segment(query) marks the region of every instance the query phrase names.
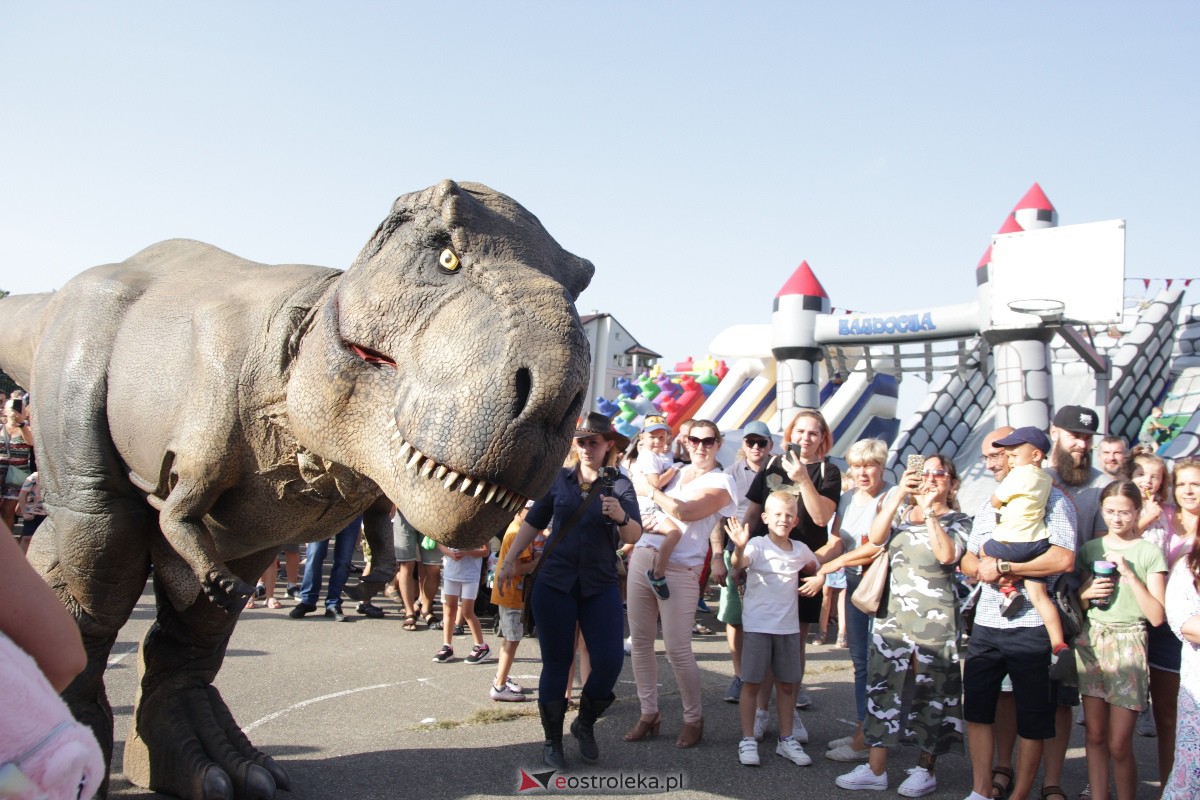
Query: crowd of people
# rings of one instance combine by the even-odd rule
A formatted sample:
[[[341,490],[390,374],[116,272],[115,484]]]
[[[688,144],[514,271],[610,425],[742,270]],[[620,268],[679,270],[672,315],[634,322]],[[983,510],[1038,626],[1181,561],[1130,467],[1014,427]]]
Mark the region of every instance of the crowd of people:
[[[704,743],[704,699],[692,638],[708,581],[720,588],[719,609],[734,675],[722,699],[739,705],[738,762],[760,765],[760,742],[773,730],[775,753],[796,766],[812,764],[802,712],[813,704],[804,686],[807,646],[824,640],[832,609],[852,664],[856,730],[826,744],[826,759],[856,765],[834,781],[843,790],[886,790],[890,755],[898,744],[916,745],[919,755],[896,790],[914,798],[936,791],[936,762],[944,754],[969,752],[973,800],[1028,798],[1040,771],[1043,799],[1076,800],[1134,800],[1138,779],[1132,744],[1135,731],[1155,736],[1163,798],[1200,797],[1200,459],[1167,463],[1150,448],[1099,434],[1099,415],[1085,407],[1059,408],[1048,430],[1002,427],[984,437],[981,454],[997,488],[977,509],[959,507],[960,479],[951,456],[935,452],[909,461],[894,486],[887,481],[888,445],[872,438],[856,442],[845,452],[846,475],[830,458],[833,436],[820,411],[802,409],[789,420],[778,444],[765,424],[753,421],[742,430],[735,462],[717,462],[725,434],[709,420],[693,420],[674,437],[664,419],[651,417],[632,443],[603,414],[589,413],[578,423],[569,458],[545,496],[529,504],[491,545],[458,551],[422,535],[391,506],[398,570],[385,592],[400,605],[402,629],[441,631],[434,662],[456,661],[452,636],[468,632],[474,642],[466,663],[497,662],[489,696],[497,702],[528,702],[532,694],[509,676],[519,645],[536,629],[542,668],[536,693],[546,766],[566,768],[565,729],[588,764],[601,758],[595,725],[612,702],[627,653],[641,713],[622,739],[638,743],[669,729],[680,749]],[[40,498],[28,398],[22,393],[4,398],[0,458],[4,471],[0,518],[25,549],[46,512]],[[330,541],[308,544],[301,579],[299,547],[281,551],[291,618],[301,619],[319,609]],[[362,520],[334,536],[324,615],[341,622],[343,594],[359,600],[357,613],[373,619],[386,613],[348,582]],[[1062,787],[1062,771],[1075,721],[1084,724],[1088,785],[1071,797]],[[678,718],[660,704],[656,640],[660,635],[679,694]],[[500,640],[493,654],[474,608],[481,587],[489,591]],[[280,608],[273,563],[246,607]],[[58,689],[74,665],[31,646]]]

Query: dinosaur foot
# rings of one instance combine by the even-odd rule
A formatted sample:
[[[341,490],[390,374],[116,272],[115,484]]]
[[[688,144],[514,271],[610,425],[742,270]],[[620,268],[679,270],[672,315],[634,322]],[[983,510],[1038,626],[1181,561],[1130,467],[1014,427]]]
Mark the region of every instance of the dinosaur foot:
[[[254,591],[254,586],[243,581],[231,572],[214,570],[208,573],[202,583],[202,587],[205,594],[213,603],[231,614],[236,614],[244,608],[247,601]]]
[[[135,714],[138,729],[130,737],[125,749],[124,770],[128,779],[136,785],[190,800],[273,800],[278,790],[290,790],[290,782],[285,771],[270,757],[256,749],[238,727],[217,690],[209,685],[179,689],[162,689],[149,698],[144,697]]]

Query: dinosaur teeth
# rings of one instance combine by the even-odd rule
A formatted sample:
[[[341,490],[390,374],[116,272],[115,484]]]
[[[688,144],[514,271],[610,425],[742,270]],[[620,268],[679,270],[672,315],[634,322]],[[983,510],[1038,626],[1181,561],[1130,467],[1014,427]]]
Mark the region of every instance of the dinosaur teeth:
[[[412,456],[405,467],[411,472],[424,458],[422,454],[414,448]]]
[[[468,491],[474,483],[474,482],[470,477],[464,476],[461,481],[459,488],[459,492],[464,494],[468,492]]]
[[[434,477],[439,480],[443,479],[449,470],[443,465],[438,464],[436,471],[435,469]]]
[[[397,456],[398,460],[403,460],[407,458],[409,453],[413,450],[412,446],[406,441],[404,441],[398,451]]]
[[[475,489],[473,495],[475,497],[479,497],[482,493],[488,484],[484,481],[480,481],[476,483]]]
[[[426,459],[421,468],[419,473],[421,477],[426,478],[430,476],[433,471],[436,464],[432,459]]]
[[[455,484],[459,479],[459,473],[452,471],[450,471],[443,484],[444,488],[449,491],[452,491]]]

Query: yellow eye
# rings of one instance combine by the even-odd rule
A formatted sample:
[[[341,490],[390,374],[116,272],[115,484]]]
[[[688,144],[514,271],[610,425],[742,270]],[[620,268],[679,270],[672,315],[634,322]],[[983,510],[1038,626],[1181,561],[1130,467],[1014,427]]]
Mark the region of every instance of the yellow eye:
[[[447,248],[442,251],[439,258],[439,266],[444,270],[450,272],[454,272],[458,270],[460,266],[460,261],[457,255],[451,249]]]

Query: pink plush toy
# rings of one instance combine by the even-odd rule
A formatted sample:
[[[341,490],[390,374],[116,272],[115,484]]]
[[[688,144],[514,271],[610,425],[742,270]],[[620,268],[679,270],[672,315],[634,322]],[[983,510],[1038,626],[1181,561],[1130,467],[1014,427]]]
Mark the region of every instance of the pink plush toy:
[[[74,800],[94,797],[106,773],[101,751],[90,729],[75,721],[67,707],[43,675],[34,660],[4,635],[0,634],[0,749],[0,798],[15,800]]]

